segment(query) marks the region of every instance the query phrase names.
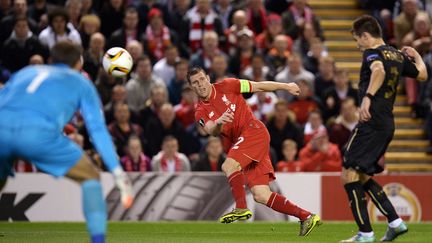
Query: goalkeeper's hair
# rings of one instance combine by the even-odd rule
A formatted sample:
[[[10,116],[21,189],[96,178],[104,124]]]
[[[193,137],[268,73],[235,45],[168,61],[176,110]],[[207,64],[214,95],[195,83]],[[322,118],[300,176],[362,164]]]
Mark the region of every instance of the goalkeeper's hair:
[[[52,63],[60,63],[65,64],[71,67],[74,67],[76,63],[80,60],[81,56],[81,49],[79,46],[72,43],[68,41],[63,41],[55,44],[51,50],[51,59]]]

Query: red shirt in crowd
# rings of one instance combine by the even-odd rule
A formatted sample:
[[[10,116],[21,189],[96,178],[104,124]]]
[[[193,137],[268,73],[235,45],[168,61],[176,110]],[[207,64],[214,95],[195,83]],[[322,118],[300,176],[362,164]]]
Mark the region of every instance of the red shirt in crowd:
[[[337,145],[330,143],[328,148],[327,153],[321,151],[317,151],[313,148],[311,143],[309,143],[301,150],[299,156],[301,171],[310,172],[324,172],[337,171],[341,171],[342,165],[342,161],[340,151]]]
[[[175,109],[176,116],[177,118],[180,122],[185,128],[194,123],[195,105],[196,104],[190,104],[182,100],[179,104],[175,106],[174,111]]]

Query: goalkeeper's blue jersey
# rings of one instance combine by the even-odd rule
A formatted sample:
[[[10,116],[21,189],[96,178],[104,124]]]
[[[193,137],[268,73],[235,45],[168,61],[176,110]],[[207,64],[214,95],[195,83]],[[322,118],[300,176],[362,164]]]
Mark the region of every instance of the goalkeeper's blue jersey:
[[[64,127],[78,110],[79,110],[85,121],[86,126],[91,138],[92,142],[102,157],[107,167],[111,170],[119,165],[112,141],[106,127],[99,96],[93,84],[78,72],[62,64],[51,65],[29,66],[15,73],[7,83],[4,88],[0,89],[0,114],[8,114],[10,123],[8,125],[13,127],[15,113],[19,117],[32,117],[26,123],[33,125],[39,124],[44,127],[50,129],[54,129],[61,133]]]

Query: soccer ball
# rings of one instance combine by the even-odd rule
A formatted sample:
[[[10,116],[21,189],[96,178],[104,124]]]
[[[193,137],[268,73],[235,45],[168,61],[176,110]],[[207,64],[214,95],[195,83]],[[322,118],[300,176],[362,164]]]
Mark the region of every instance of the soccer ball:
[[[133,60],[131,56],[125,49],[118,47],[115,47],[111,48],[104,54],[102,62],[104,70],[109,74],[115,77],[123,77],[127,75],[130,71],[132,68],[133,64]]]

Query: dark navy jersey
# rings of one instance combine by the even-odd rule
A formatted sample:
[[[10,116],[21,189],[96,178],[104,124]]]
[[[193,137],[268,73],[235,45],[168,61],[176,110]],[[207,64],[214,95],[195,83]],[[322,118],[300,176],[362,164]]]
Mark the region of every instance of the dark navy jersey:
[[[416,78],[419,72],[413,62],[405,54],[391,46],[383,45],[373,49],[368,49],[364,51],[362,64],[360,73],[359,94],[360,103],[366,94],[370,81],[371,75],[371,71],[370,67],[373,62],[378,61],[382,62],[385,70],[385,78],[383,83],[376,93],[371,103],[370,111],[372,118],[366,124],[379,129],[394,129],[393,105],[396,97],[396,92],[400,77],[404,76],[409,77]]]

